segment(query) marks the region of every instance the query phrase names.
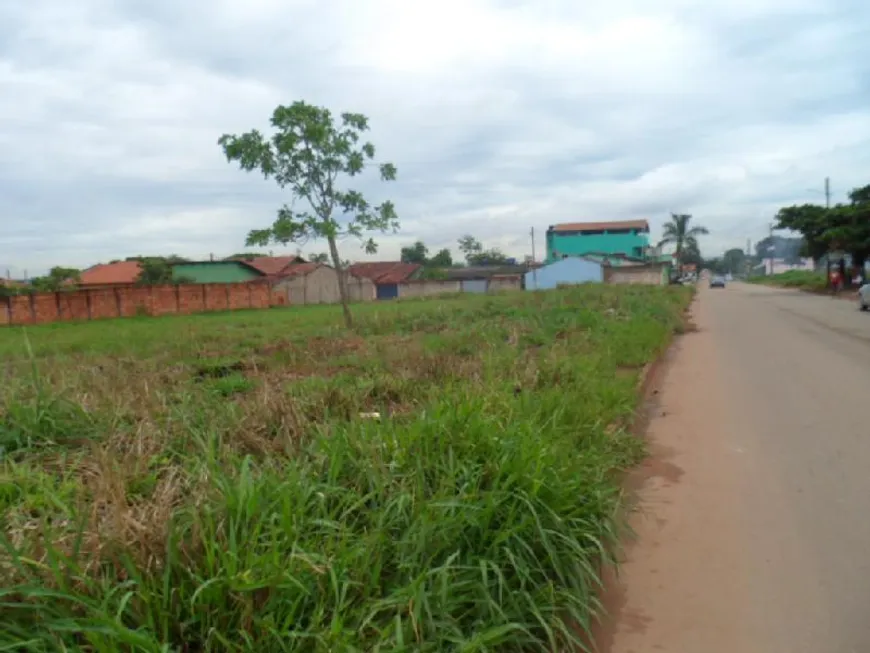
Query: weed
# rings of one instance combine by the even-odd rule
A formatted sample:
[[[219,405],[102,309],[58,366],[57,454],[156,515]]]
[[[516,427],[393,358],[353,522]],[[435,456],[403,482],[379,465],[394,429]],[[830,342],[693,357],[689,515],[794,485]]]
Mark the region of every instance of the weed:
[[[0,330],[0,413],[0,439],[10,453],[0,463],[0,650],[189,651],[547,651],[570,647],[595,618],[600,566],[612,561],[621,527],[619,473],[641,458],[644,444],[625,430],[635,411],[637,374],[680,326],[689,295],[686,289],[590,286],[545,293],[460,297],[359,306],[357,336],[336,329],[336,306],[31,328],[29,354],[21,357],[20,330]],[[379,420],[360,417],[377,411]]]

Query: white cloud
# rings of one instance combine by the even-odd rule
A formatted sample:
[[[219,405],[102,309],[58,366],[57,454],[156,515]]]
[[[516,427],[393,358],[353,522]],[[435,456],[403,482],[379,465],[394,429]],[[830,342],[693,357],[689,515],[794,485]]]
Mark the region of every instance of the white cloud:
[[[381,257],[395,257],[401,245],[422,237],[432,249],[451,245],[466,231],[519,256],[530,252],[529,232],[563,220],[649,218],[657,230],[670,211],[690,212],[713,232],[701,245],[710,253],[762,236],[776,207],[797,201],[818,200],[823,177],[831,175],[837,196],[867,181],[870,133],[864,34],[870,10],[857,0],[676,0],[587,3],[565,0],[367,0],[270,0],[172,1],[46,0],[0,5],[0,268],[35,271],[53,264],[83,265],[137,253],[224,254],[240,249],[248,229],[267,225],[283,198],[274,186],[227,164],[215,142],[221,133],[266,127],[274,105],[299,99],[369,115],[379,157],[399,165],[398,182],[365,185],[372,198],[393,197],[401,214],[403,232],[381,238]],[[363,258],[353,244],[346,243],[345,256]]]

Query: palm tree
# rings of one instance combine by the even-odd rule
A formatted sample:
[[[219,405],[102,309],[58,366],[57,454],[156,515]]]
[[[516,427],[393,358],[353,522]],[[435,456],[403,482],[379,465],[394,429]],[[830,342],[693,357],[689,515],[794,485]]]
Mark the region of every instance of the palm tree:
[[[699,252],[698,236],[706,235],[710,232],[703,226],[690,226],[692,216],[688,214],[672,214],[670,221],[664,225],[663,237],[658,246],[674,244],[676,249],[675,253],[678,264],[683,261],[684,253],[693,252]]]

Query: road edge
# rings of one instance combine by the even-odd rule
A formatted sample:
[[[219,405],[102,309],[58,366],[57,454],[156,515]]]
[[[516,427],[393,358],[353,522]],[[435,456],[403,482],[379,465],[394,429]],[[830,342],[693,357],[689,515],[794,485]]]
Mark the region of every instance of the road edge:
[[[635,534],[630,525],[630,518],[637,508],[640,489],[648,478],[649,472],[643,468],[643,463],[653,457],[648,451],[646,457],[624,472],[620,483],[624,496],[617,521],[620,525],[620,537],[613,554],[617,562],[604,564],[600,571],[600,588],[597,594],[599,608],[594,617],[588,641],[584,642],[587,649],[599,653],[607,653],[611,650],[616,629],[620,622],[625,604],[625,592],[618,579],[618,574],[628,547],[636,543]],[[658,406],[656,400],[660,386],[673,360],[673,355],[683,338],[697,331],[692,315],[701,294],[696,291],[683,312],[683,328],[675,332],[668,343],[656,357],[642,368],[636,387],[638,394],[638,407],[628,429],[633,435],[646,441],[649,423]]]

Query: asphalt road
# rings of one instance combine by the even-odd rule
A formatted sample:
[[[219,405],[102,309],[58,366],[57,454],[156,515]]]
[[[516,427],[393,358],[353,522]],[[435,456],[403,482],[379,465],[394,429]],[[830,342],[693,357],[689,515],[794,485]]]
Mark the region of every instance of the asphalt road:
[[[860,313],[853,302],[734,283],[723,290],[702,288],[692,314],[698,330],[681,338],[660,376],[649,432],[653,454],[642,470],[639,512],[634,516],[635,542],[629,545],[619,579],[611,583],[605,602],[614,615],[599,639],[601,650],[617,653],[870,653],[870,314]]]

